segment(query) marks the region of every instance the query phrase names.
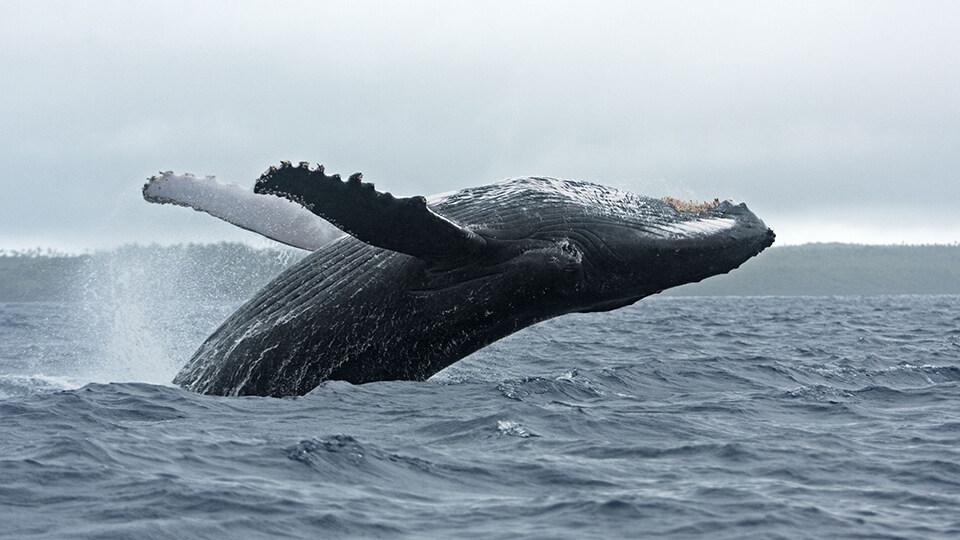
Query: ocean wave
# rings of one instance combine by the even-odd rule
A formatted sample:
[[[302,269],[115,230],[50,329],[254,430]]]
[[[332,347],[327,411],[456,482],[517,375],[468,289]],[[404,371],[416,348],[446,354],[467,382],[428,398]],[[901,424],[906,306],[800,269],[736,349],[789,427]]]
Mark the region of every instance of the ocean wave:
[[[77,332],[63,306],[17,306],[0,357],[0,537],[292,537],[606,538],[645,535],[678,538],[796,537],[798,530],[812,537],[951,537],[960,534],[957,461],[960,372],[955,312],[960,298],[650,299],[620,311],[550,320],[481,351],[427,382],[392,381],[358,385],[329,380],[302,398],[208,397],[164,384],[152,384],[151,359],[183,362],[179,355],[140,355],[154,344],[174,351],[163,338],[138,347],[129,333],[105,341],[120,345],[104,365],[103,335]],[[204,332],[169,329],[186,356]],[[224,311],[213,309],[197,328],[213,326]],[[44,330],[44,319],[64,325],[55,335]],[[120,379],[109,374],[125,374],[138,382],[91,382]],[[103,329],[129,332],[130,325],[118,324]]]

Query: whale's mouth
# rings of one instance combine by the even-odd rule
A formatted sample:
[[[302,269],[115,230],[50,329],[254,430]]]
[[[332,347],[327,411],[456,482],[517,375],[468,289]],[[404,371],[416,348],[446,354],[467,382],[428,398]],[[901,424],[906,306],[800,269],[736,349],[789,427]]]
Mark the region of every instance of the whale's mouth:
[[[772,228],[768,228],[765,234],[764,239],[762,244],[762,248],[765,249],[771,246],[775,241],[776,235]]]

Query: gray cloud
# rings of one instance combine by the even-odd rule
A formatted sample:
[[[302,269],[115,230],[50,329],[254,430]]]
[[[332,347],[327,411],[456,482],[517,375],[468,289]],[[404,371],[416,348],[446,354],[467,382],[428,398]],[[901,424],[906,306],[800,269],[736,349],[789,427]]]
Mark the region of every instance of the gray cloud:
[[[395,193],[434,193],[527,173],[597,180],[651,194],[746,200],[787,242],[845,240],[878,242],[960,241],[960,223],[953,208],[960,198],[960,37],[960,8],[950,2],[711,3],[607,3],[510,2],[452,6],[442,2],[278,3],[6,3],[0,9],[0,184],[0,247],[24,244],[94,246],[130,241],[179,241],[249,238],[187,210],[149,206],[138,198],[141,181],[161,168],[195,172],[246,183],[279,159],[320,161],[336,172],[363,171],[366,178]]]

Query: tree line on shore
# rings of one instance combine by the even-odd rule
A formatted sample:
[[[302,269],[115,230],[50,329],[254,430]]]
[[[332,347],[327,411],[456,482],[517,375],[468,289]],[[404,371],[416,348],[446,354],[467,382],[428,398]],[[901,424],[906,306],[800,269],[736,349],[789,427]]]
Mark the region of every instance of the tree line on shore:
[[[303,251],[281,248],[255,248],[239,242],[166,246],[124,246],[114,250],[74,255],[39,249],[19,252],[0,252],[0,301],[68,301],[88,298],[91,290],[132,282],[139,284],[135,290],[190,299],[239,301],[247,298],[284,269],[304,256]],[[667,295],[871,295],[894,294],[960,294],[960,245],[880,246],[841,244],[809,244],[800,246],[773,247],[729,274],[710,278],[700,283],[686,285],[666,291]]]

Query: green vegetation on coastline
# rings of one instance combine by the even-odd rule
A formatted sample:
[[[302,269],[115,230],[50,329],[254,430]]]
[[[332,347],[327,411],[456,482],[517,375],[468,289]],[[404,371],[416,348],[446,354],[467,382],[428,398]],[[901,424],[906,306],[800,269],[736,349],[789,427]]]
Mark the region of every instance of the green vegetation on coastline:
[[[671,295],[738,296],[774,295],[795,296],[939,294],[960,294],[960,245],[879,246],[847,244],[808,244],[799,246],[772,247],[729,274],[712,277],[700,283],[686,285],[664,292]]]
[[[241,300],[247,298],[282,270],[303,256],[303,252],[285,249],[257,249],[237,242],[201,245],[155,246],[125,246],[114,250],[81,255],[68,255],[37,250],[25,252],[0,252],[0,301],[66,301],[83,299],[102,288],[135,281],[139,290],[149,289],[152,294],[211,300]],[[666,295],[871,295],[894,294],[960,294],[960,245],[898,246],[869,246],[842,244],[811,244],[800,246],[772,247],[734,272],[666,291]]]
[[[204,300],[241,300],[247,298],[284,269],[304,255],[302,251],[290,249],[258,249],[239,243],[169,245],[125,246],[112,250],[74,256],[33,250],[26,252],[0,252],[0,301],[66,301],[90,299],[115,291],[127,291],[133,294],[149,294],[153,297],[174,296],[181,298]]]

